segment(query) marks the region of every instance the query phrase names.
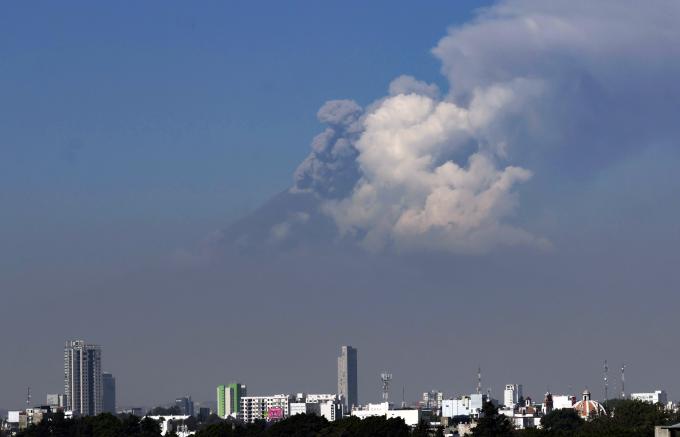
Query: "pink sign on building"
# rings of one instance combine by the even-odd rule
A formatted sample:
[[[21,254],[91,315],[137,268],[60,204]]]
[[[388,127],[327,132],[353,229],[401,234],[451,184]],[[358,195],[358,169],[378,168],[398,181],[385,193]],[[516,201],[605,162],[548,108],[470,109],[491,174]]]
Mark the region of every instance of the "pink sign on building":
[[[284,408],[278,407],[272,407],[268,409],[268,421],[284,419],[283,418],[284,414],[283,409]]]

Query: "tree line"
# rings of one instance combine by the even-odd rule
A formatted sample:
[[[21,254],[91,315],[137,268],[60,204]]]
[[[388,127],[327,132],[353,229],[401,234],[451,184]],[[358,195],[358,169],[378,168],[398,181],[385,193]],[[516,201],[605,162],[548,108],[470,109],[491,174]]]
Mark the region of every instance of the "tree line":
[[[472,433],[473,437],[654,437],[654,426],[680,423],[680,413],[667,411],[660,405],[628,400],[613,400],[605,403],[607,414],[588,421],[582,420],[573,409],[556,410],[542,417],[540,429],[514,430],[511,421],[500,413],[491,403],[484,404],[483,413]],[[432,428],[423,423],[412,429],[399,418],[372,417],[361,420],[355,417],[347,417],[331,423],[321,416],[300,414],[275,423],[257,422],[249,425],[232,420],[224,420],[212,415],[199,423],[194,417],[180,423],[200,437],[444,437],[442,427]],[[65,419],[62,413],[55,413],[39,424],[33,425],[20,433],[18,437],[159,437],[161,430],[160,424],[152,419],[126,415],[101,414],[97,416]],[[172,431],[169,436],[177,436]]]
[[[661,404],[653,404],[635,400],[622,400],[616,399],[603,403],[607,413],[588,421],[582,420],[574,410],[568,409],[555,410],[541,418],[541,428],[518,430],[513,430],[512,423],[507,417],[500,414],[492,404],[484,404],[484,418],[480,419],[473,432],[473,436],[480,437],[654,437],[654,426],[680,423],[680,413],[668,411]]]

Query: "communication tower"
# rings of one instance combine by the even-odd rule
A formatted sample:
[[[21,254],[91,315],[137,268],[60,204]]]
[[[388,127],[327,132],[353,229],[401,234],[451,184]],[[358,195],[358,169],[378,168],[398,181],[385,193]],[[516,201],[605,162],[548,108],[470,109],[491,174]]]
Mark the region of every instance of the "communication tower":
[[[388,372],[385,372],[381,373],[380,377],[382,384],[382,398],[384,402],[388,402],[390,381],[392,380],[392,374]]]

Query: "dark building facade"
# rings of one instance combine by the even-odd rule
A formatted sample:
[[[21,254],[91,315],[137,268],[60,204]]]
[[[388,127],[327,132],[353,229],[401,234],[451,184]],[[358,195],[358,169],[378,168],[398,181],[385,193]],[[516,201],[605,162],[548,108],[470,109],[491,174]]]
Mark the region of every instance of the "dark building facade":
[[[111,373],[105,372],[102,375],[103,399],[102,407],[102,411],[106,413],[116,414],[116,381],[114,376]]]

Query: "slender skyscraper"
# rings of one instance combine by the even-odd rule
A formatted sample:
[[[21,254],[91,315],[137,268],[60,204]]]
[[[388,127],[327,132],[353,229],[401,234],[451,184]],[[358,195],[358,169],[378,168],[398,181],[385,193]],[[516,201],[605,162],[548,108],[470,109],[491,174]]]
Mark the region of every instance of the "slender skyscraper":
[[[112,374],[105,371],[102,375],[102,380],[103,398],[102,411],[106,413],[116,414],[116,381]]]
[[[358,406],[357,361],[357,350],[349,345],[341,347],[341,354],[338,358],[338,394],[342,396],[349,412],[353,406]]]
[[[67,341],[64,353],[64,375],[67,410],[71,410],[74,414],[83,416],[100,414],[103,409],[103,390],[101,364],[101,348],[96,345],[90,345],[81,340]]]

